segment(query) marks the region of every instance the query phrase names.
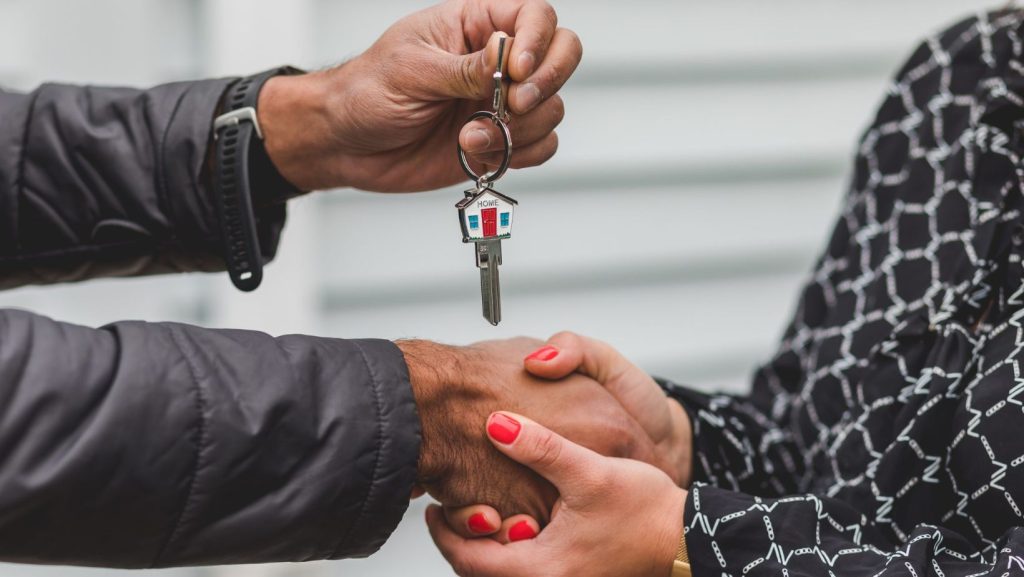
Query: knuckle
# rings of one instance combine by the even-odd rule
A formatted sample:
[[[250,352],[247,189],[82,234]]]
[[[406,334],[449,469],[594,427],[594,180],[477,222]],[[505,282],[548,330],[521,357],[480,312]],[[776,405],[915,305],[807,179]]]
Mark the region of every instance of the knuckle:
[[[476,84],[476,71],[475,60],[468,58],[459,59],[458,69],[455,75],[465,93],[471,93],[475,88]]]
[[[563,330],[555,334],[551,338],[551,340],[556,340],[566,342],[570,342],[578,340],[578,334],[572,331],[567,330]]]
[[[541,13],[549,25],[553,28],[557,26],[558,20],[557,12],[551,4],[545,1],[539,2]]]
[[[567,76],[567,72],[562,64],[554,64],[549,67],[547,74],[544,75],[542,80],[538,82],[538,86],[542,94],[546,96],[554,93],[558,91],[560,87],[564,84]]]
[[[540,146],[531,157],[529,160],[534,165],[540,165],[550,160],[557,152],[558,145],[557,140],[549,138],[543,143]]]
[[[561,331],[552,336],[550,340],[558,344],[565,349],[582,350],[581,343],[582,341],[580,335],[572,331]]]
[[[448,58],[443,59],[420,57],[408,57],[402,65],[408,69],[407,75],[413,75],[418,78],[428,75],[445,79],[445,83],[460,94],[470,94],[479,95],[482,85],[479,79],[481,72],[479,59],[470,57]]]
[[[546,147],[542,158],[546,161],[553,157],[557,152],[559,145],[559,140],[556,133],[552,133],[551,137],[549,139],[549,143]]]
[[[471,559],[464,555],[454,555],[451,561],[451,565],[454,572],[461,577],[475,577],[478,573],[475,565]]]
[[[569,43],[570,52],[577,61],[582,59],[584,49],[583,44],[578,34],[573,31],[568,29],[564,29]]]
[[[538,77],[538,85],[542,94],[546,95],[555,94],[564,85],[575,66],[575,64],[570,61],[559,59],[547,66],[547,70]]]
[[[523,335],[519,335],[508,340],[510,345],[518,347],[532,347],[542,343],[541,341],[533,337]]]
[[[612,457],[625,458],[631,458],[638,453],[637,431],[631,424],[625,414],[617,407],[614,414],[608,415],[605,422],[609,434],[606,438],[608,439],[608,445],[602,452]]]
[[[555,126],[559,125],[564,119],[566,111],[564,101],[560,96],[556,95],[551,98],[552,106],[553,122]]]
[[[534,463],[543,467],[549,468],[558,464],[560,460],[562,452],[562,446],[557,441],[551,432],[547,431],[543,434],[538,436],[533,442],[532,450],[534,455],[533,460]]]

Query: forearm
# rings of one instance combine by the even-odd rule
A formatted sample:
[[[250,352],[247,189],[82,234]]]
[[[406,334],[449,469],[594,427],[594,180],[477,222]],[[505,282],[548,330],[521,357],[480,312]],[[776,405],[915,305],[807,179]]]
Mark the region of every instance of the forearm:
[[[267,153],[282,176],[298,188],[305,191],[348,187],[343,165],[337,152],[348,144],[342,136],[344,129],[336,126],[347,118],[338,78],[345,75],[343,65],[333,69],[292,76],[280,76],[270,79],[260,93],[258,112]]]
[[[0,288],[36,283],[72,281],[96,277],[223,269],[220,229],[206,173],[206,161],[218,104],[231,79],[162,85],[148,90],[46,85],[29,94],[0,93],[0,213],[5,222],[0,227]],[[264,209],[258,218],[264,256],[273,256],[284,217],[283,206]]]
[[[0,397],[0,455],[0,558],[5,561],[131,567],[294,561],[368,555],[382,544],[403,514],[415,478],[419,441],[419,424],[402,356],[391,343],[292,336],[277,338],[249,331],[218,331],[173,324],[122,323],[96,330],[53,322],[27,313],[0,310]]]

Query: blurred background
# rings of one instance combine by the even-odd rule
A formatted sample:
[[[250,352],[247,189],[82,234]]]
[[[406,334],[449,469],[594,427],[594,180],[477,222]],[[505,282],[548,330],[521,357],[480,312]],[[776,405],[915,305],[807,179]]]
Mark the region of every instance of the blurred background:
[[[745,390],[752,367],[769,355],[838,210],[856,141],[902,60],[919,40],[973,11],[999,6],[992,0],[553,0],[562,24],[577,31],[585,44],[584,63],[564,91],[567,109],[558,157],[543,167],[511,173],[496,188],[520,200],[514,237],[504,243],[502,278],[504,321],[493,329],[480,316],[478,277],[471,246],[462,245],[453,209],[463,187],[412,196],[331,191],[294,201],[282,248],[261,289],[250,296],[234,291],[226,275],[190,275],[15,290],[0,295],[0,307],[22,307],[60,319],[95,326],[121,319],[172,320],[211,326],[253,328],[276,334],[299,332],[341,337],[423,337],[455,343],[525,334],[543,337],[566,327],[607,340],[651,372],[709,389]],[[27,91],[44,81],[142,86],[207,76],[248,74],[286,62],[311,69],[339,63],[365,49],[390,23],[433,2],[421,0],[0,0],[0,86]],[[4,577],[81,577],[112,574],[187,577],[451,576],[422,526],[422,499],[381,553],[371,559],[302,565],[208,568],[143,572],[0,566]]]

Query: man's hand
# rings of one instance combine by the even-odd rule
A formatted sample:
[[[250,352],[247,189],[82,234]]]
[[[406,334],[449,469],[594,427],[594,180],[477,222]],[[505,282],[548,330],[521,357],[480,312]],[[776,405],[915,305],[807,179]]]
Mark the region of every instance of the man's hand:
[[[452,508],[477,503],[488,503],[504,518],[520,512],[545,522],[558,496],[553,486],[538,475],[502,456],[488,441],[480,425],[499,407],[509,407],[602,454],[650,462],[654,461],[654,447],[644,430],[628,415],[614,398],[596,382],[580,375],[569,377],[555,386],[530,376],[522,369],[522,358],[541,343],[530,339],[514,339],[508,341],[480,343],[469,347],[452,347],[425,341],[398,341],[398,345],[405,355],[423,428],[423,436],[419,466],[419,484],[440,502]]]
[[[582,56],[581,42],[573,32],[558,27],[554,9],[543,0],[452,0],[417,13],[394,24],[367,52],[336,68],[301,76],[273,78],[266,84],[260,97],[259,114],[268,153],[282,175],[303,191],[348,186],[372,191],[407,192],[434,189],[466,179],[457,162],[456,138],[474,161],[497,165],[502,147],[497,128],[485,120],[463,126],[471,112],[491,109],[498,34],[514,35],[509,59],[511,128],[513,144],[512,168],[540,165],[555,153],[558,141],[554,130],[564,116],[564,105],[556,94],[576,68]]]

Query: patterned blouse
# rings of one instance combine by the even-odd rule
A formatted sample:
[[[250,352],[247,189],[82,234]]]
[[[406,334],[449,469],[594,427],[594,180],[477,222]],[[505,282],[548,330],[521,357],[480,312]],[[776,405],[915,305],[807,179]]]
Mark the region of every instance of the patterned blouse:
[[[687,407],[694,425],[694,479],[685,510],[686,542],[694,576],[730,575],[943,576],[1024,574],[1024,164],[1024,11],[1005,10],[967,20],[928,40],[912,55],[888,91],[875,120],[859,146],[853,180],[829,244],[803,290],[794,316],[773,359],[757,371],[750,396],[704,395],[669,383],[664,386]]]

